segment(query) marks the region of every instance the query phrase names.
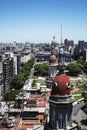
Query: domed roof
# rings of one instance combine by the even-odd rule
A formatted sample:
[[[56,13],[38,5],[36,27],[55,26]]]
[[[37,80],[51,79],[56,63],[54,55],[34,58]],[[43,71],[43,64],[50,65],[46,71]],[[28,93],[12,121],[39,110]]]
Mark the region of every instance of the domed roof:
[[[49,61],[51,62],[49,63],[56,63],[57,59],[56,56],[52,54],[50,57]]]
[[[57,40],[56,40],[55,36],[54,36],[51,43],[53,44],[57,44]]]
[[[70,85],[70,81],[69,77],[65,74],[61,74],[56,76],[55,75],[53,82],[51,94],[54,95],[58,95],[56,94],[61,95],[70,95],[70,90],[71,86]]]

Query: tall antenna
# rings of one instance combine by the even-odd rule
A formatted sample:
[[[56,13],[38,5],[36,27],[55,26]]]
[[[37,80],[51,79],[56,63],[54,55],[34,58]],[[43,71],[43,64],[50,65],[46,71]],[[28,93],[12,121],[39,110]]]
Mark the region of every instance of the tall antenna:
[[[62,24],[61,26],[61,46],[62,44]]]

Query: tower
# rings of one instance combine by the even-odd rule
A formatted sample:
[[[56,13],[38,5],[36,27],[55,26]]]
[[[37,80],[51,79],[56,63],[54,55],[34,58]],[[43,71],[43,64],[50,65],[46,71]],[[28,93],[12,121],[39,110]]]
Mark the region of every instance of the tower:
[[[59,66],[64,66],[65,59],[65,55],[64,48],[65,48],[62,42],[62,24],[61,26],[61,41],[59,47],[58,60]]]
[[[77,130],[76,125],[72,123],[72,111],[73,107],[72,102],[73,104],[74,100],[71,94],[70,89],[71,85],[70,87],[70,82],[69,78],[66,74],[62,73],[59,72],[54,78],[52,85],[51,95],[49,99],[49,105],[50,103],[49,108],[50,106],[49,111],[50,109],[49,118],[49,123],[44,126],[44,130]]]
[[[61,46],[62,44],[62,24],[61,26]]]
[[[53,79],[57,73],[57,65],[58,67],[57,59],[55,55],[51,54],[49,60],[49,75],[50,79]]]
[[[64,66],[65,58],[64,49],[61,45],[59,48],[59,49],[58,62],[60,66]]]
[[[49,66],[48,72],[48,76],[46,80],[46,84],[48,88],[52,88],[52,81],[55,76],[57,73],[57,67],[58,65],[56,56],[53,54],[51,54],[49,59],[49,63],[48,68]]]

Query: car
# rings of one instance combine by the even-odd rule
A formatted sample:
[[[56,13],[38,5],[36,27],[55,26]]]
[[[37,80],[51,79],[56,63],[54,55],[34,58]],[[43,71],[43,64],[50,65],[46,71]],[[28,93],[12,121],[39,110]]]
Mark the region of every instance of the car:
[[[6,126],[8,128],[10,128],[14,126],[13,123],[14,122],[8,122]]]
[[[82,103],[83,101],[84,103],[84,98],[82,98],[78,100],[77,103],[78,104]]]

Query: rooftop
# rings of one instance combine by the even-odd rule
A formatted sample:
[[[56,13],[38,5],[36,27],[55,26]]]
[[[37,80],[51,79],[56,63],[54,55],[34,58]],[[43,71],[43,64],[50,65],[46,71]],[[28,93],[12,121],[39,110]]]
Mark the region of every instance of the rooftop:
[[[44,113],[46,110],[46,108],[44,107],[28,107],[26,108],[25,106],[23,111],[32,112]]]

